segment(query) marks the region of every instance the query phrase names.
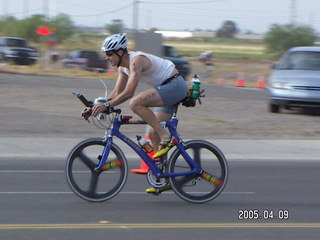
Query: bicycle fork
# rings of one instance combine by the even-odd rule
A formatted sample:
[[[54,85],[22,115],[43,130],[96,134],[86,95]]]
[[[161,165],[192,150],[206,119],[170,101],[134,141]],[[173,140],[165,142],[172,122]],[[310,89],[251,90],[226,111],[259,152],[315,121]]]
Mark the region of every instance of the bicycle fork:
[[[94,168],[94,171],[98,172],[102,170],[102,171],[106,171],[111,169],[114,168],[120,167],[122,165],[122,161],[120,160],[116,160],[106,163],[106,161],[110,152],[111,147],[112,143],[112,137],[107,137],[109,138],[104,138],[104,140],[102,141],[106,142],[102,155],[101,155],[98,157],[99,161],[98,166]]]

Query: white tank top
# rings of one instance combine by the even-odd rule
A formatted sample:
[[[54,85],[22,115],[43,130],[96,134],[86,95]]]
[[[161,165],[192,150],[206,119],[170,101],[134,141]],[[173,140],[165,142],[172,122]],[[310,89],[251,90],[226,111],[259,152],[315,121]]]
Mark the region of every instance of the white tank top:
[[[147,71],[143,71],[141,77],[139,81],[143,82],[152,86],[158,86],[160,85],[167,79],[171,76],[175,68],[175,66],[172,62],[150,54],[138,51],[139,52],[130,52],[129,55],[130,62],[132,61],[134,57],[141,55],[146,57],[150,60],[151,64],[151,66]],[[124,73],[129,76],[129,70],[126,68],[122,68]]]

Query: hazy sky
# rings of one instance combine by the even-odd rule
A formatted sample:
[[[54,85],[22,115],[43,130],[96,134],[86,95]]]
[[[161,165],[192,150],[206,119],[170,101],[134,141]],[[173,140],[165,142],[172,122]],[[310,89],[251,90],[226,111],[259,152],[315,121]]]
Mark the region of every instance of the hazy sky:
[[[272,23],[285,24],[295,21],[295,23],[311,25],[316,31],[320,32],[320,0],[210,0],[139,0],[138,9],[138,25],[139,29],[145,29],[156,28],[160,30],[193,30],[197,29],[210,30],[217,30],[225,20],[233,20],[241,31],[250,30],[259,33],[263,33],[267,31]],[[12,15],[20,19],[29,16],[36,14],[45,14],[50,16],[54,16],[58,13],[64,13],[69,15],[75,24],[99,27],[109,23],[114,19],[122,19],[126,27],[132,28],[133,24],[133,4],[134,0],[0,0],[0,15]]]

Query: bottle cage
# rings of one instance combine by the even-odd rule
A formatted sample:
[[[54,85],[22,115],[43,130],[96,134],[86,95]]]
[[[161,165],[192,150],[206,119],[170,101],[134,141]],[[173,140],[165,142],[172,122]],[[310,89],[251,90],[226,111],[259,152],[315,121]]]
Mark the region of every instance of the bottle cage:
[[[204,98],[206,96],[204,95],[203,94],[204,90],[201,90],[199,95],[196,99],[192,98],[192,95],[189,89],[188,95],[187,95],[181,102],[183,106],[188,107],[195,107],[196,105],[197,99],[200,105],[202,104],[202,103],[200,98]]]

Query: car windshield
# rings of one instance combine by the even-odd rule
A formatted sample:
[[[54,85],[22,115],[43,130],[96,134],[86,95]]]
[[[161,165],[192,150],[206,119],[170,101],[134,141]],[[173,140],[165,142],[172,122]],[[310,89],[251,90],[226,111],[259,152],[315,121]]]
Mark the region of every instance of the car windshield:
[[[297,52],[292,52],[287,55],[283,60],[279,67],[280,69],[295,70],[320,70],[320,52],[310,52],[308,51],[304,52],[301,51]]]
[[[96,52],[84,51],[82,53],[81,51],[80,57],[83,58],[92,59],[96,59],[98,58],[98,54]]]
[[[174,57],[179,58],[179,56],[176,51],[175,48],[170,47],[166,47],[164,48],[165,54],[164,52],[165,56],[170,57]]]
[[[27,47],[26,41],[25,41],[21,39],[7,39],[7,46],[14,47]]]

